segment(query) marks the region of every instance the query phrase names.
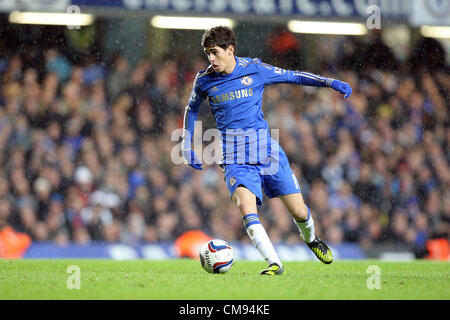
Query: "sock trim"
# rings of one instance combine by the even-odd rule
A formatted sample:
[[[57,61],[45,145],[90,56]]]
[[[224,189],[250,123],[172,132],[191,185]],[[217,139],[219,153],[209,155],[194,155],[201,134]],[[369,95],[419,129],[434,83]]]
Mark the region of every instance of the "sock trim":
[[[248,214],[243,217],[243,219],[244,225],[246,229],[250,226],[256,224],[261,224],[259,220],[258,214]]]

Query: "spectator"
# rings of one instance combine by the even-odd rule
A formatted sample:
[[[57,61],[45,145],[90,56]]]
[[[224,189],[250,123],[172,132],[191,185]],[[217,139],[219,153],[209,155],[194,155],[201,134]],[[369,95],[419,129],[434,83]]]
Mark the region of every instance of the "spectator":
[[[49,48],[45,53],[46,67],[48,73],[55,72],[61,82],[65,82],[70,76],[71,70],[71,65],[67,58],[59,53],[57,49],[53,48]]]

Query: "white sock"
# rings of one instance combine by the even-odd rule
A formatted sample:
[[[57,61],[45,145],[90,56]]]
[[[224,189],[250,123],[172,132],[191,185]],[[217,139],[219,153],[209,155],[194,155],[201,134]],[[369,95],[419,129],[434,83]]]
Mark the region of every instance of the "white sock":
[[[306,206],[308,212],[308,216],[306,220],[302,221],[301,221],[294,219],[294,221],[296,224],[299,230],[301,236],[303,240],[307,243],[311,243],[315,238],[315,233],[314,222],[310,213],[310,209]]]
[[[259,220],[258,214],[248,214],[243,217],[244,225],[246,229],[247,233],[255,247],[259,251],[262,256],[269,264],[276,263],[281,266],[283,266],[264,228]]]

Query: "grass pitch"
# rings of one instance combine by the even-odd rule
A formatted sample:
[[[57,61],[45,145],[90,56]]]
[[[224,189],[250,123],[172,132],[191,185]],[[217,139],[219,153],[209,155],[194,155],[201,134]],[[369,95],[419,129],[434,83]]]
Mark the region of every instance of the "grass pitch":
[[[296,262],[285,262],[285,275],[273,277],[259,275],[260,270],[266,267],[265,262],[237,261],[231,270],[225,274],[208,274],[201,267],[199,261],[188,259],[179,259],[160,261],[137,260],[125,261],[80,259],[76,260],[44,260],[25,259],[21,260],[0,260],[0,300],[19,300],[23,299],[64,300],[68,299],[101,300],[143,299],[150,300],[299,300],[304,299],[319,300],[323,299],[342,300],[410,300],[431,299],[450,300],[450,264],[445,262],[423,261],[401,262],[385,262],[374,260],[336,261],[329,265],[324,265],[318,261]],[[379,268],[380,288],[370,290],[367,285],[369,277],[374,275],[373,271],[366,273],[372,264]],[[80,289],[68,289],[67,283],[77,286],[74,270],[67,269],[73,265],[78,266],[80,273]]]

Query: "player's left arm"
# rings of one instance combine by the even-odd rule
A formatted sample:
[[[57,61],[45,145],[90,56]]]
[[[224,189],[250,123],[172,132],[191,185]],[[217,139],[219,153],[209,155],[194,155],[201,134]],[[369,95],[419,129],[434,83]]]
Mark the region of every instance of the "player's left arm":
[[[338,80],[306,72],[295,70],[289,70],[273,66],[262,62],[258,59],[254,60],[258,64],[258,68],[264,79],[266,85],[277,83],[289,83],[308,86],[321,87],[330,87],[344,95],[344,99],[350,97],[352,90],[348,83]]]

